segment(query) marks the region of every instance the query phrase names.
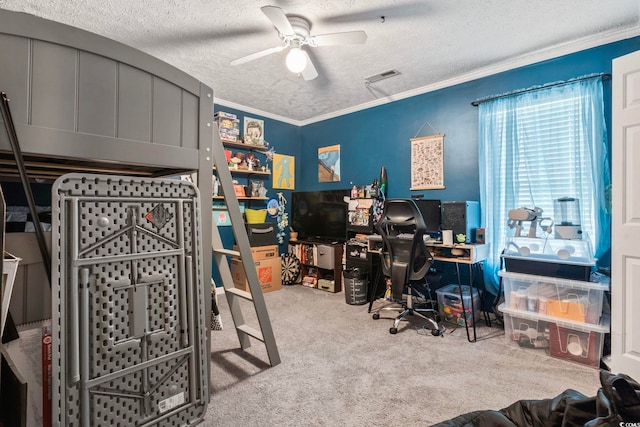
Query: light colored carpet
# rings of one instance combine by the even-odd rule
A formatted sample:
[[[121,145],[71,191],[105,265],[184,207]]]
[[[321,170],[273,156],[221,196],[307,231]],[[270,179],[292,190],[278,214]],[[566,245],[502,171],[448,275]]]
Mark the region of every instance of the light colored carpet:
[[[270,367],[264,345],[256,340],[246,351],[241,350],[224,294],[218,298],[223,324],[223,331],[212,331],[211,376],[213,386],[211,399],[203,426],[388,426],[392,425],[425,426],[474,410],[503,408],[517,400],[550,398],[570,388],[594,397],[600,385],[597,369],[549,357],[542,351],[522,349],[508,345],[501,327],[478,327],[478,343],[468,343],[464,328],[448,329],[443,337],[435,337],[422,328],[423,322],[419,318],[403,323],[397,336],[388,332],[392,322],[386,319],[373,320],[367,311],[368,305],[356,306],[346,304],[343,292],[335,294],[295,285],[265,295],[282,362],[274,367]],[[252,306],[242,307],[247,323],[256,322]]]

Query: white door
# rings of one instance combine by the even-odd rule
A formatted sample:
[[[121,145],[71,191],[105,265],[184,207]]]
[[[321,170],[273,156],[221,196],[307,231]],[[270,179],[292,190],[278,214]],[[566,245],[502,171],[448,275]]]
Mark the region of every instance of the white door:
[[[612,373],[624,373],[640,381],[640,51],[613,60],[612,101],[612,272],[611,291],[612,305],[611,362],[610,366]]]

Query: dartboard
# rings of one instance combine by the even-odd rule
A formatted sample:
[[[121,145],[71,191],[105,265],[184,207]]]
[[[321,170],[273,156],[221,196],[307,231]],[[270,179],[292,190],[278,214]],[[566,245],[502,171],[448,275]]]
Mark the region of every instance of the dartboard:
[[[298,258],[294,255],[290,253],[284,253],[281,258],[282,271],[281,276],[283,285],[292,285],[296,283],[300,274],[301,268],[301,264]]]

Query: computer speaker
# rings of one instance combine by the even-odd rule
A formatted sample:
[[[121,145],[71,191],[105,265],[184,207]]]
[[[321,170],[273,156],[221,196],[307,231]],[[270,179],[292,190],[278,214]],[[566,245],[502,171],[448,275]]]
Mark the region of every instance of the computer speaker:
[[[441,225],[441,230],[453,230],[453,235],[456,236],[462,233],[466,238],[466,243],[470,243],[475,241],[472,232],[480,226],[480,209],[479,202],[475,201],[446,201],[441,203],[441,210],[442,214]]]

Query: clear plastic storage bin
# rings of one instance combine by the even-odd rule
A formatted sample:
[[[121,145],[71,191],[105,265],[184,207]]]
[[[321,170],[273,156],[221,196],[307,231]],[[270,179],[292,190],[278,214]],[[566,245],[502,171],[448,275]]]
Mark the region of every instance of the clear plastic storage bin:
[[[605,334],[610,332],[609,315],[603,315],[601,324],[597,325],[555,319],[549,316],[512,309],[501,304],[498,309],[503,312],[505,333],[508,344],[523,348],[537,349],[557,358],[568,360],[598,368],[602,354]]]
[[[573,240],[544,238],[508,237],[502,257],[505,263],[505,269],[511,272],[556,277],[574,280],[589,281],[591,273],[595,265],[595,261],[591,248],[590,242],[586,237],[581,240]]]
[[[506,306],[511,309],[538,313],[562,319],[584,323],[599,324],[603,307],[603,300],[605,291],[609,290],[610,285],[608,281],[606,283],[588,282],[516,273],[501,270],[498,274],[502,276]]]
[[[461,326],[465,326],[465,319],[466,317],[467,326],[472,327],[475,321],[480,319],[481,307],[481,301],[478,289],[473,289],[473,307],[475,312],[472,316],[472,305],[470,285],[462,285],[462,299],[460,296],[459,284],[451,284],[436,290],[439,312],[442,318],[447,322],[456,324]],[[463,316],[462,303],[464,301],[464,314]]]

